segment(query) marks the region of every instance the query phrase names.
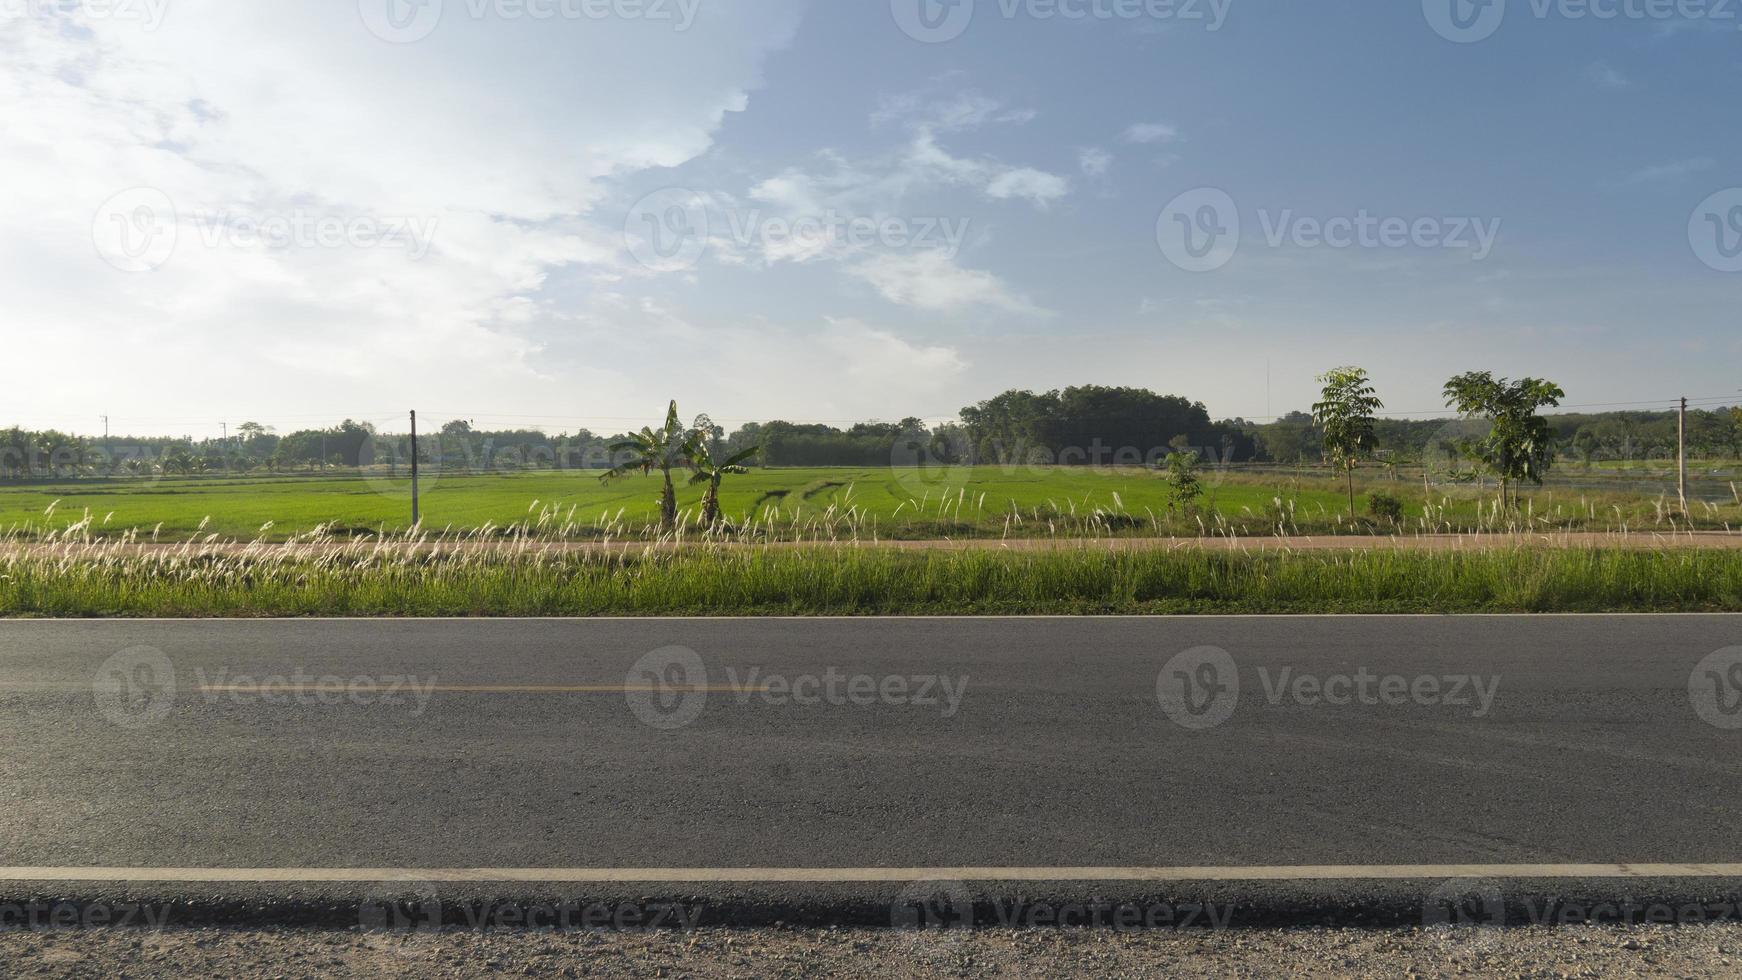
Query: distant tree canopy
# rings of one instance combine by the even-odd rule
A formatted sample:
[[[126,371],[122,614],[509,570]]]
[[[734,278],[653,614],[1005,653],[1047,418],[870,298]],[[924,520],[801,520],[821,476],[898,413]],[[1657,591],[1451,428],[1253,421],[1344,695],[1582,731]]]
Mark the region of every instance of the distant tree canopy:
[[[1160,395],[1146,389],[1082,386],[1039,394],[1014,389],[961,411],[962,424],[977,461],[1002,464],[1053,463],[1064,465],[1105,465],[1113,463],[1157,463],[1180,444],[1223,462],[1252,460],[1257,449],[1253,437],[1237,424],[1212,422],[1204,405],[1178,396]]]

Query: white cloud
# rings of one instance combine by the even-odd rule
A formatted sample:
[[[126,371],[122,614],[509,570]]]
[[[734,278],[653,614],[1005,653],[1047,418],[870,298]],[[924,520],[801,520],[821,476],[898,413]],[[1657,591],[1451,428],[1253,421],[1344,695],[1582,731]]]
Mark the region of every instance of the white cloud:
[[[1172,141],[1178,138],[1178,131],[1173,125],[1162,123],[1134,123],[1124,131],[1122,138],[1125,142],[1135,144],[1153,144]]]
[[[1014,168],[997,173],[986,186],[986,195],[995,199],[1026,199],[1038,206],[1043,206],[1070,193],[1070,183],[1066,178],[1030,168]]]
[[[1079,151],[1078,160],[1080,169],[1084,175],[1092,179],[1104,177],[1109,172],[1113,159],[1112,155],[1103,149],[1096,147],[1087,147]]]
[[[1608,91],[1621,91],[1633,87],[1632,81],[1619,71],[1605,63],[1597,62],[1587,67],[1585,74],[1587,81],[1597,88]]]
[[[44,372],[16,380],[15,394],[45,413],[87,416],[98,400],[184,414],[193,406],[307,415],[311,404],[342,412],[363,398],[403,404],[419,392],[464,386],[502,403],[526,394],[541,333],[557,317],[542,293],[554,272],[608,279],[619,275],[620,218],[590,215],[612,178],[650,167],[676,166],[706,151],[727,113],[744,109],[765,57],[790,39],[798,21],[793,0],[744,9],[707,7],[688,33],[656,23],[470,20],[451,15],[428,39],[389,45],[365,31],[355,4],[239,4],[217,0],[177,0],[155,33],[121,19],[89,19],[54,8],[9,22],[0,39],[0,158],[6,161],[9,193],[0,198],[0,289],[8,298],[9,342],[91,352],[76,385]],[[154,187],[174,204],[172,255],[156,271],[128,274],[103,264],[92,245],[93,218],[112,195],[132,187]],[[412,221],[435,230],[429,253],[323,244],[261,244],[215,233],[218,214],[233,222],[300,215],[345,221]],[[601,76],[635,78],[634,99],[585,97]],[[175,380],[197,372],[198,385]]]
[[[977,307],[984,307],[1028,315],[1043,315],[1047,313],[1025,297],[1014,293],[993,273],[961,268],[948,256],[938,252],[922,252],[909,255],[882,255],[857,264],[850,271],[870,284],[890,302],[930,312],[950,313]]]

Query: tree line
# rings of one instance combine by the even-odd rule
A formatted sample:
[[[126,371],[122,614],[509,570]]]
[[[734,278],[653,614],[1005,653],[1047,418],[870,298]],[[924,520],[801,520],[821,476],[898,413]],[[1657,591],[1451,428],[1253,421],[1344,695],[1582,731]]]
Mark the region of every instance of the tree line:
[[[1011,390],[962,409],[957,420],[934,424],[915,418],[837,426],[779,421],[745,423],[731,432],[708,421],[704,438],[710,451],[725,458],[752,446],[761,447],[757,466],[1007,465],[1163,465],[1172,453],[1189,452],[1207,463],[1321,464],[1334,461],[1324,426],[1311,411],[1294,412],[1274,421],[1213,420],[1201,402],[1131,387],[1078,386],[1045,392]],[[0,429],[0,480],[119,476],[326,472],[335,468],[400,467],[410,460],[404,434],[380,431],[368,422],[346,420],[335,426],[280,433],[254,422],[241,423],[228,438],[84,436],[52,430]],[[422,436],[419,459],[446,472],[497,473],[545,469],[611,470],[630,457],[617,447],[634,434],[603,435],[583,429],[555,434],[528,428],[490,429],[457,418]],[[1619,411],[1546,415],[1545,443],[1554,458],[1588,461],[1674,458],[1677,422],[1675,412]],[[1464,438],[1447,419],[1374,419],[1370,453],[1385,461],[1418,461]],[[1689,411],[1689,450],[1695,458],[1742,458],[1742,408]]]

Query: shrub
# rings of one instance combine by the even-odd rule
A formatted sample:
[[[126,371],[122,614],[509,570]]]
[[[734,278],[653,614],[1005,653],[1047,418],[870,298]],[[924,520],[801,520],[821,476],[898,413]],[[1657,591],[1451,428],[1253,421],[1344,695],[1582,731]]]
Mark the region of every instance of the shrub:
[[[1374,517],[1388,522],[1395,525],[1401,523],[1403,516],[1403,503],[1395,496],[1382,491],[1375,491],[1368,496],[1368,511]]]

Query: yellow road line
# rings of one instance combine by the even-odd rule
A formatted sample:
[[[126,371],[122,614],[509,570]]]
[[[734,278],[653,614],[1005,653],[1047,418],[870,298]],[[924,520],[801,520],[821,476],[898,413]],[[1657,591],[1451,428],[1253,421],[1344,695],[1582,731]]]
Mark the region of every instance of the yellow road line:
[[[415,688],[421,692],[448,693],[595,693],[618,694],[634,693],[673,694],[704,693],[766,693],[766,685],[752,687],[737,685],[520,685],[438,685]],[[199,693],[293,694],[343,693],[355,685],[348,681],[326,684],[257,684],[203,685],[196,688]]]

